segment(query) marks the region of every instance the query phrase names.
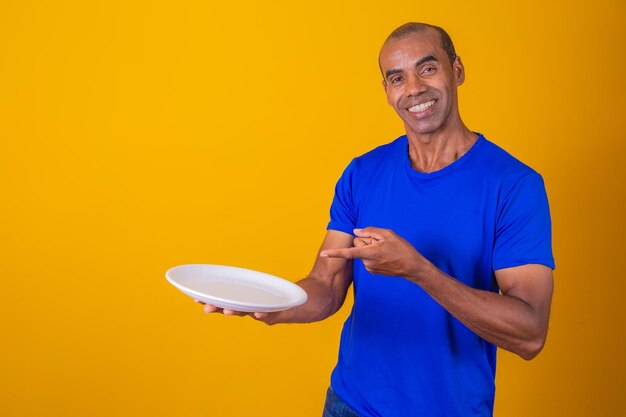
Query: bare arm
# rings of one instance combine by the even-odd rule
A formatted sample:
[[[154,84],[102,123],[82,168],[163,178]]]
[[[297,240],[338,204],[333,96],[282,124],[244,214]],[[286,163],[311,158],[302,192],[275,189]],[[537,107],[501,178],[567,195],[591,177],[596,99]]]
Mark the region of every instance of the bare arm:
[[[498,270],[495,275],[501,290],[501,295],[473,288],[442,272],[415,250],[411,244],[390,230],[374,228],[367,228],[356,232],[355,247],[325,251],[320,256],[341,257],[348,259],[361,258],[367,270],[373,273],[403,277],[419,285],[449,312],[482,338],[507,350],[511,351],[528,360],[536,356],[542,348],[546,339],[553,286],[552,270],[546,266],[533,264]]]
[[[339,231],[329,230],[326,235],[320,248],[311,272],[307,277],[296,283],[306,291],[308,296],[307,302],[302,305],[284,311],[269,313],[256,313],[250,314],[255,318],[268,324],[287,323],[305,323],[323,320],[336,312],[343,304],[349,287],[352,281],[352,260],[337,258],[320,257],[319,252],[333,248],[350,248],[353,244],[353,236]],[[244,313],[226,309],[221,309],[211,305],[204,305],[205,313],[221,312],[226,315],[250,315],[249,313]]]
[[[534,358],[542,349],[546,340],[553,284],[552,270],[544,265],[531,264],[499,270],[495,274],[502,293],[498,294],[470,287],[437,269],[433,266],[431,270],[418,275],[412,275],[409,279],[419,285],[447,310],[469,328],[484,339],[518,355],[527,360]]]

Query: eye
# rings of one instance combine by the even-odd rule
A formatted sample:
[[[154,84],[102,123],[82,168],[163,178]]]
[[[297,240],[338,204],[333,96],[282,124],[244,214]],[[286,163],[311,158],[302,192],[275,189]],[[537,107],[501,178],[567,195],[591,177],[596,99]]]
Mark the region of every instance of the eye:
[[[427,66],[422,70],[422,74],[431,74],[435,72],[436,68],[432,66]]]
[[[403,79],[403,77],[401,76],[395,76],[391,78],[390,81],[392,84],[396,84],[402,81]]]

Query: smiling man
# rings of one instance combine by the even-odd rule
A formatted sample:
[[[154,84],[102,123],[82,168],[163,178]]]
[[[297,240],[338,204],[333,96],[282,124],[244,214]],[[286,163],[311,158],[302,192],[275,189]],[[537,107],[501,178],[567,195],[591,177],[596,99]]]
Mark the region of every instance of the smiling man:
[[[418,23],[408,23],[395,30],[383,44],[378,58],[387,99],[404,123],[406,134],[353,160],[337,182],[327,234],[310,276],[298,283],[310,295],[305,305],[277,313],[256,313],[251,316],[267,323],[320,321],[336,312],[343,303],[350,284],[354,284],[354,304],[342,332],[338,362],[332,374],[323,417],[358,416],[378,417],[427,416],[492,416],[497,346],[531,360],[545,344],[553,286],[550,212],[541,176],[475,131],[468,130],[460,118],[456,89],[464,82],[464,68],[447,33],[439,27]],[[223,312],[213,306],[204,306],[207,312]],[[225,310],[226,315],[242,313]]]

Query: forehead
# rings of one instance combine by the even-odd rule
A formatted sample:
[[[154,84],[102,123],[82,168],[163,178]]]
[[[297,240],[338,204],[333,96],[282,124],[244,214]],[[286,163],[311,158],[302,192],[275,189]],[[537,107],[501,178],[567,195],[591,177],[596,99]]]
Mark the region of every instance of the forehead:
[[[390,40],[386,42],[381,49],[379,57],[380,66],[383,72],[389,69],[398,68],[407,65],[411,66],[422,57],[429,55],[436,57],[441,62],[448,57],[442,47],[441,37],[437,31],[429,29],[419,32],[410,34],[399,39]]]

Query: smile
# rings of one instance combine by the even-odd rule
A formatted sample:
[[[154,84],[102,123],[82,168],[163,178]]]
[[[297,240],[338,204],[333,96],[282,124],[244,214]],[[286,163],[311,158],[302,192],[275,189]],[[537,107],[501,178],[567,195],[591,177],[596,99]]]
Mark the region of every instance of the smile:
[[[408,108],[408,111],[414,113],[422,112],[429,108],[435,104],[435,100],[430,100],[430,101],[419,104]]]

